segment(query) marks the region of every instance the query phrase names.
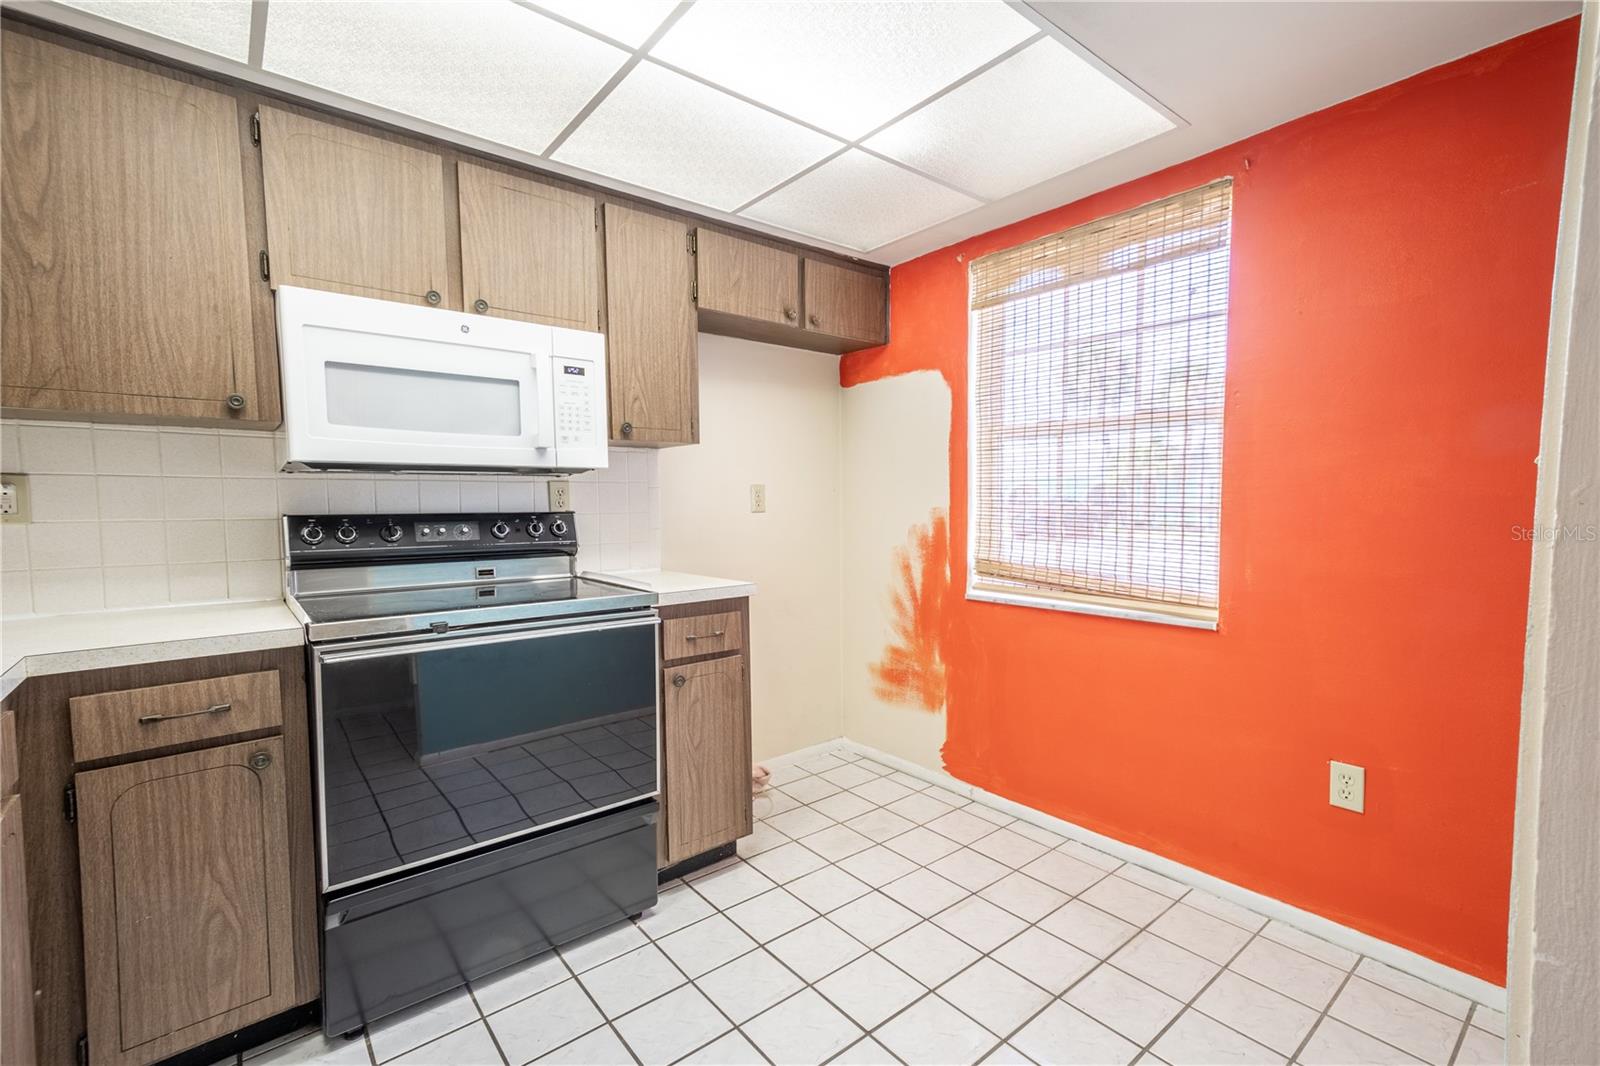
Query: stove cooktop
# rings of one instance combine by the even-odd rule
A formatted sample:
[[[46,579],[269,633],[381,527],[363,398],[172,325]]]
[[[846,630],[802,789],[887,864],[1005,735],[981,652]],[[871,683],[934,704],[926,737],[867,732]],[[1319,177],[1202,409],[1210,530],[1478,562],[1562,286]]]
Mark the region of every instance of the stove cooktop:
[[[541,512],[524,514],[293,516],[284,517],[289,603],[305,625],[311,642],[433,633],[614,612],[644,611],[655,604],[653,594],[576,576],[577,521],[570,512]]]

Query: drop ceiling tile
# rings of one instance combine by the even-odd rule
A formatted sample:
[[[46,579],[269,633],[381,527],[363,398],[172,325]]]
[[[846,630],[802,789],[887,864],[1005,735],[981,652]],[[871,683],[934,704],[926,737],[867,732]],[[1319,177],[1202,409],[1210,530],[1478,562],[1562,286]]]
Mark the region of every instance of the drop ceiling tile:
[[[632,70],[551,156],[558,161],[639,186],[723,210],[732,210],[843,146],[835,140],[646,60]]]
[[[633,48],[642,44],[677,5],[678,0],[566,0],[532,0],[536,6]]]
[[[63,5],[208,52],[242,62],[248,61],[251,9],[250,0],[221,0],[209,3],[177,3],[170,0],[59,0]]]
[[[880,0],[833,2],[775,0],[757,3],[697,2],[651,49],[652,56],[849,140],[860,137],[1039,31],[1034,24],[1001,2],[887,2]]]
[[[857,250],[866,251],[979,206],[981,202],[862,151],[853,148],[762,199],[739,213],[749,218]]]
[[[867,139],[864,145],[950,183],[992,199],[1005,196],[1172,129],[1173,122],[1053,38],[1044,38]]]
[[[525,151],[540,153],[626,61],[627,52],[507,0],[309,2],[305,0],[270,0],[263,67],[278,74]]]

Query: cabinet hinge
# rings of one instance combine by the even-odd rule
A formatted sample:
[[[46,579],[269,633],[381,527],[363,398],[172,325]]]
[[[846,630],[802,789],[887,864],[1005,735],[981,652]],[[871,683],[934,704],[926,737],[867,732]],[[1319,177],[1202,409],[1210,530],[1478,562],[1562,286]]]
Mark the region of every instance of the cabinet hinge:
[[[69,784],[64,791],[63,809],[66,820],[70,823],[75,823],[77,819],[77,800],[75,786]]]
[[[261,279],[265,281],[270,281],[270,264],[268,252],[264,249],[259,252],[259,268]]]
[[[697,254],[697,233],[691,230],[687,235],[687,249],[689,254],[693,255]]]
[[[698,283],[696,279],[691,282],[691,303],[698,304]]]
[[[261,123],[259,111],[251,115],[250,122],[250,133],[252,145],[260,146],[261,142]]]
[[[601,209],[599,203],[596,203],[594,207],[594,225],[596,230],[600,229],[601,219]]]
[[[80,1034],[76,1044],[76,1060],[77,1066],[88,1066],[89,1061],[88,1057],[87,1038],[86,1034]]]

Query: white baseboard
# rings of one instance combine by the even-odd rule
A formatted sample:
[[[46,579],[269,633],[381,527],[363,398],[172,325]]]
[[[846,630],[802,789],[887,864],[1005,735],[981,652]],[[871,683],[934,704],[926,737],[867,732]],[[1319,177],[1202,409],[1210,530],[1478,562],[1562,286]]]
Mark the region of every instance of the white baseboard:
[[[977,800],[1020,819],[1230,901],[1266,917],[1276,919],[1329,942],[1374,959],[1440,987],[1503,1012],[1506,1006],[1506,989],[1425,956],[1276,899],[1232,883],[1144,849],[1111,838],[979,788],[942,771],[935,770],[843,737],[771,760],[790,764],[843,747],[923,780]]]

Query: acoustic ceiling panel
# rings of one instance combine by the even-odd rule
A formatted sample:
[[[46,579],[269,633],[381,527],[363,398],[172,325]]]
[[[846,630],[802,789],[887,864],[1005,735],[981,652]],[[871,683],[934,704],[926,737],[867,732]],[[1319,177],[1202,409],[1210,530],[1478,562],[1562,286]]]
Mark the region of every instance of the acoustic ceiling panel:
[[[627,74],[550,158],[645,188],[723,210],[732,210],[843,146],[838,141],[651,62],[645,60]]]
[[[805,174],[740,212],[749,218],[864,252],[979,206],[981,202],[857,149],[852,149]]]
[[[176,3],[160,0],[60,0],[63,5],[208,52],[242,62],[248,59],[251,13],[251,0],[218,0],[208,3]]]
[[[640,46],[677,5],[678,0],[533,0],[536,7],[560,16],[632,48]]]
[[[1053,38],[1038,41],[864,141],[866,146],[987,199],[997,199],[1172,129],[1173,121]]]
[[[650,50],[654,57],[848,140],[864,135],[1037,32],[1035,25],[1003,2],[961,2],[802,2],[771,0],[767,2],[704,2],[693,5]]]
[[[263,65],[266,70],[369,103],[525,151],[541,153],[627,60],[627,52],[508,0],[407,1],[403,0],[271,0],[268,9]]]

